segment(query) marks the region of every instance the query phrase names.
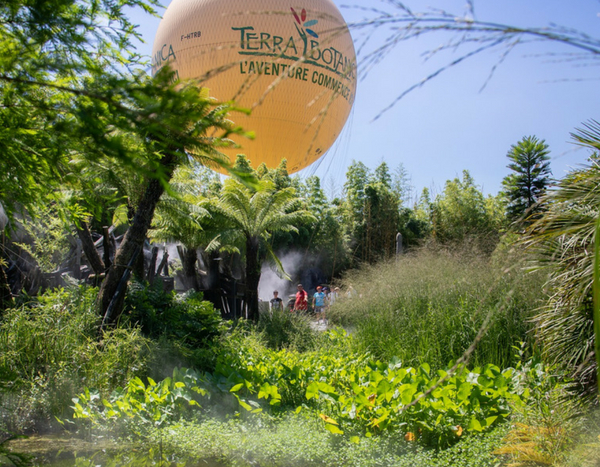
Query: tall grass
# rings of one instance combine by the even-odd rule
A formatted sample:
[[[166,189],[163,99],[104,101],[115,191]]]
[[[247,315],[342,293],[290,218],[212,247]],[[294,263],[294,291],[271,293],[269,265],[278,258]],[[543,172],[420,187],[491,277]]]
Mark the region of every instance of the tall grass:
[[[0,429],[11,431],[45,430],[56,424],[55,417],[65,418],[70,416],[73,395],[81,391],[87,386],[97,388],[105,393],[125,384],[132,376],[144,374],[151,343],[141,335],[138,329],[118,329],[105,333],[100,342],[97,335],[98,317],[95,306],[96,288],[61,289],[50,292],[21,306],[6,311],[0,322]]]
[[[364,267],[348,275],[344,281],[345,288],[353,287],[357,294],[348,297],[344,294],[332,307],[330,314],[331,321],[347,327],[355,334],[357,345],[361,351],[367,350],[385,361],[394,356],[400,357],[405,365],[415,365],[426,362],[434,368],[441,368],[462,356],[473,342],[486,317],[490,315],[489,329],[480,342],[471,358],[471,365],[495,364],[503,368],[514,364],[514,346],[524,342],[533,344],[529,320],[543,298],[542,286],[543,278],[538,275],[525,273],[506,251],[494,260],[464,251],[457,253],[440,250],[423,249],[394,261]]]
[[[311,320],[307,315],[291,313],[286,310],[271,310],[261,314],[257,328],[263,335],[266,345],[273,349],[279,350],[284,348],[291,349],[301,352],[313,350],[319,341],[319,333],[311,327]]]

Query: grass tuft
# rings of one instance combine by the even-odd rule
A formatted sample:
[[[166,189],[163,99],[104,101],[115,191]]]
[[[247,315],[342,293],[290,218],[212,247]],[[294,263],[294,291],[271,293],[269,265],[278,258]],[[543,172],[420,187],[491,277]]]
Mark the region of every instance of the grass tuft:
[[[423,249],[398,260],[365,267],[348,275],[343,284],[346,291],[352,286],[356,295],[342,293],[342,297],[333,305],[329,315],[331,321],[350,329],[354,334],[360,351],[368,351],[384,361],[398,356],[406,366],[417,366],[425,362],[433,368],[442,368],[460,357],[472,343],[487,316],[492,315],[489,329],[477,347],[471,359],[471,366],[481,366],[491,362],[503,368],[516,364],[513,346],[530,341],[531,326],[528,321],[542,298],[542,278],[533,274],[526,274],[518,266],[504,267],[504,263],[495,263],[484,257]]]

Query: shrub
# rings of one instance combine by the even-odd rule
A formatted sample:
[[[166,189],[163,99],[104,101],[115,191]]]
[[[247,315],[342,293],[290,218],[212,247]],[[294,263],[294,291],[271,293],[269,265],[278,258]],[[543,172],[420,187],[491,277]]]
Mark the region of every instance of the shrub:
[[[214,367],[214,356],[213,347],[217,342],[220,335],[228,328],[228,324],[222,320],[220,313],[211,302],[204,301],[202,293],[192,291],[185,294],[177,294],[173,292],[164,292],[160,284],[150,285],[134,281],[130,286],[126,299],[124,315],[129,326],[139,326],[145,336],[154,339],[157,343],[156,351],[153,356],[153,376],[163,378],[169,375],[177,365],[192,366],[210,372]]]
[[[511,427],[503,441],[503,446],[496,450],[496,454],[501,454],[510,459],[512,465],[518,466],[537,465],[563,465],[567,455],[577,444],[578,436],[581,432],[581,426],[588,408],[582,398],[574,398],[568,393],[565,375],[557,376],[556,368],[547,368],[539,359],[535,358],[518,367],[519,385],[527,397],[523,399],[525,403],[514,405]]]
[[[215,309],[212,303],[203,300],[203,293],[192,291],[179,295],[174,292],[163,292],[160,282],[152,285],[135,282],[130,285],[125,305],[125,312],[130,323],[138,325],[148,337],[157,338],[163,335],[176,339],[191,347],[203,346],[218,336],[227,328],[224,324],[219,311]]]
[[[4,428],[14,431],[41,430],[52,427],[55,421],[54,417],[70,417],[71,397],[86,386],[94,386],[104,393],[111,391],[116,386],[125,384],[131,377],[145,373],[147,359],[152,345],[135,329],[128,330],[118,329],[106,332],[99,342],[97,332],[99,321],[95,306],[97,289],[84,287],[51,290],[21,306],[6,311],[2,318],[0,330],[0,414]]]
[[[300,352],[314,349],[317,344],[319,333],[312,328],[310,318],[302,314],[294,313],[284,310],[277,310],[276,309],[261,314],[257,329],[264,334],[266,345],[270,348],[277,350],[285,348],[289,348]]]

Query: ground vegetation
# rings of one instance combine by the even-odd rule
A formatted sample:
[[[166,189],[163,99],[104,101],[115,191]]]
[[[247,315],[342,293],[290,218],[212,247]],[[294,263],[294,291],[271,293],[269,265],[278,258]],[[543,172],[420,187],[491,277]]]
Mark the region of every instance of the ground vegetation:
[[[508,176],[505,197],[485,197],[469,173],[447,182],[441,194],[425,190],[416,202],[409,201],[406,172],[392,172],[383,160],[373,171],[360,162],[351,163],[341,195],[328,200],[317,177],[289,178],[284,160],[278,168],[251,167],[242,155],[233,166],[219,152],[231,132],[246,134],[230,122],[236,107],[218,105],[195,85],[175,82],[168,68],[151,78],[144,73],[130,43],[137,33],[125,14],[125,5],[153,11],[154,0],[125,2],[54,0],[45,2],[4,2],[0,7],[0,118],[4,124],[0,133],[0,201],[3,211],[0,292],[0,462],[29,463],[14,447],[14,434],[61,433],[92,440],[113,436],[136,444],[101,462],[151,464],[216,461],[225,465],[429,465],[434,466],[591,465],[599,458],[597,410],[600,303],[600,249],[598,211],[599,124],[591,120],[573,134],[575,142],[591,150],[589,164],[546,186]],[[419,16],[396,1],[399,16],[384,15],[357,27],[408,24],[367,60],[375,62],[398,41],[428,32],[455,31],[459,37],[440,50],[481,43],[449,66],[481,52],[527,35],[575,46],[597,59],[597,40],[572,31],[515,29],[437,12]],[[323,282],[342,288],[329,312],[327,330],[313,324],[311,316],[261,308],[257,294],[262,264],[268,257],[284,274],[278,253],[295,250],[322,255]],[[222,300],[204,300],[214,287],[201,291],[199,257],[205,265],[228,258],[244,263],[245,301],[251,319],[223,319]],[[155,242],[179,242],[187,290],[172,290],[143,259],[148,236]],[[516,165],[510,169],[534,168],[540,181],[547,182],[546,146],[533,136],[510,147]],[[536,210],[525,229],[511,229],[504,202],[522,216]],[[222,182],[190,160],[230,171],[234,176]],[[509,188],[536,187],[523,205]],[[535,159],[521,160],[531,142]],[[406,251],[399,255],[398,233]],[[119,245],[110,235],[120,231]]]

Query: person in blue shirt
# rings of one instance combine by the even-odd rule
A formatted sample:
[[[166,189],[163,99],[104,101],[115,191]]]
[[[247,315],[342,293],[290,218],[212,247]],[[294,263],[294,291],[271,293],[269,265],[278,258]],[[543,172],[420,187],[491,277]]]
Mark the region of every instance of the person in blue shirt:
[[[316,290],[317,290],[313,297],[313,306],[315,313],[317,317],[317,323],[319,323],[322,319],[324,324],[326,322],[325,317],[326,295],[322,290],[322,286],[317,286]]]

